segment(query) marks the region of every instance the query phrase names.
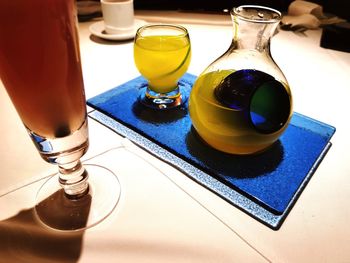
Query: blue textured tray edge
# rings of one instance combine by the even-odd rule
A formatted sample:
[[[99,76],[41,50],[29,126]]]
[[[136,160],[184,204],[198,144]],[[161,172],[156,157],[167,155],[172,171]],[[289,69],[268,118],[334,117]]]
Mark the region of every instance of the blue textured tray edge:
[[[272,213],[256,203],[204,172],[190,164],[151,141],[142,136],[136,132],[97,110],[89,112],[89,117],[99,122],[114,131],[130,140],[151,154],[163,161],[176,168],[198,183],[219,196],[244,212],[250,215],[256,219],[274,230],[278,230],[289,213],[291,209],[307,184],[316,169],[331,146],[331,142],[328,142],[322,153],[314,164],[311,170],[305,178],[293,197],[285,211],[280,216]]]
[[[326,134],[329,139],[329,141],[336,131],[336,128],[333,126],[307,116],[297,112],[293,112],[293,121],[291,121],[294,125],[302,127],[306,126],[305,124],[307,120],[307,125],[307,129],[313,132],[318,134],[322,133]]]

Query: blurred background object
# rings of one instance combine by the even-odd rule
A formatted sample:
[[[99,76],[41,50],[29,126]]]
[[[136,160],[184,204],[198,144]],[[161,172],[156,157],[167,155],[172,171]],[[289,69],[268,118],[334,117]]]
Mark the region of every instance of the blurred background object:
[[[350,48],[349,39],[350,26],[348,22],[350,19],[350,1],[340,0],[334,0],[330,1],[324,0],[311,0],[306,2],[317,4],[322,7],[322,15],[325,15],[323,20],[311,13],[302,14],[302,20],[289,16],[289,19],[285,18],[283,21],[282,28],[287,30],[302,31],[309,29],[313,29],[324,28],[320,45],[323,47],[342,51],[349,52]],[[235,6],[247,4],[251,4],[267,6],[279,10],[288,17],[288,9],[293,2],[297,2],[302,0],[292,1],[294,0],[212,0],[208,1],[188,0],[178,0],[174,1],[162,0],[134,0],[134,6],[136,14],[138,10],[168,10],[184,12],[203,13],[203,12],[212,13],[222,13],[227,12]],[[78,18],[80,22],[91,20],[102,16],[100,0],[77,0]]]
[[[282,12],[286,12],[292,0],[211,0],[207,1],[191,0],[178,0],[174,1],[162,0],[134,0],[134,5],[135,9],[144,10],[176,10],[210,12],[221,12],[226,9],[230,10],[232,7],[242,5],[248,4],[263,5],[277,9]],[[350,1],[340,0],[309,0],[322,6],[324,12],[333,14],[348,20],[350,19]],[[81,17],[85,17],[89,14],[94,16],[100,15],[100,0],[77,0],[79,15]]]
[[[304,31],[308,29],[317,29],[320,27],[346,22],[346,20],[337,16],[333,14],[325,14],[323,11],[323,6],[309,1],[296,0],[289,5],[287,14],[284,15],[281,22],[281,28],[285,30],[300,31],[300,32]]]

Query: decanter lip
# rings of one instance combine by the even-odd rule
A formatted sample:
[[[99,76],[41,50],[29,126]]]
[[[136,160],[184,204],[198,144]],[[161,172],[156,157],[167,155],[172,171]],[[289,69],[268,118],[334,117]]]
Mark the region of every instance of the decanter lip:
[[[231,15],[243,20],[256,23],[275,23],[280,21],[282,17],[282,16],[281,12],[275,9],[269,7],[256,5],[240,5],[242,6],[234,7],[231,11]],[[257,14],[252,15],[242,14],[243,9],[244,10],[250,10],[248,9],[253,9],[257,11]],[[268,17],[264,17],[264,13],[260,13],[263,12],[267,12],[271,15]]]

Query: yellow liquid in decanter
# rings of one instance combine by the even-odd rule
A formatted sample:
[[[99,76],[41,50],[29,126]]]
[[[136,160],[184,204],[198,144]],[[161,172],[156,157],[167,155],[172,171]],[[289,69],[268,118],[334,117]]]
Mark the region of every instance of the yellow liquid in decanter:
[[[292,115],[291,104],[292,104],[290,90],[287,84],[280,82],[270,75],[260,71],[252,69],[236,70],[219,70],[202,74],[196,81],[192,89],[189,102],[189,111],[193,126],[201,138],[212,147],[221,151],[234,154],[249,154],[262,151],[267,148],[276,141],[286,128]]]

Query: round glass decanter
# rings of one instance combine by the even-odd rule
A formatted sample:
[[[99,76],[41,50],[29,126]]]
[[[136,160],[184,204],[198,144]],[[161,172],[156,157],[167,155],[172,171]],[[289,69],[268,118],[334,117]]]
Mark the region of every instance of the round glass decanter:
[[[271,56],[270,49],[270,41],[281,19],[281,13],[275,9],[259,6],[246,5],[231,9],[234,31],[233,40],[228,50],[205,69],[196,80],[191,91],[189,102],[189,111],[193,126],[201,138],[212,147],[224,152],[235,154],[250,154],[262,151],[272,145],[286,129],[292,114],[292,95],[286,78]]]

